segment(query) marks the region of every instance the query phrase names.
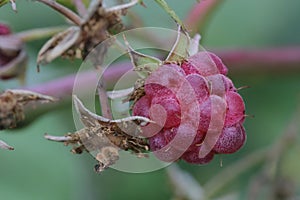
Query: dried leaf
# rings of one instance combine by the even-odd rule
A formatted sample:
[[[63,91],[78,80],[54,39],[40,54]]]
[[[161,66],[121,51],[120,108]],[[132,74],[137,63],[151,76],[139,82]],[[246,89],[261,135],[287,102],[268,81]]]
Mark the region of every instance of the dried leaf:
[[[13,78],[18,77],[23,84],[24,80],[26,68],[27,62],[27,56],[26,52],[24,48],[24,45],[20,38],[15,35],[11,34],[7,34],[9,35],[0,35],[0,79],[4,80]]]
[[[75,58],[84,59],[93,50],[96,55],[95,58],[96,59],[95,63],[101,63],[107,47],[103,46],[99,49],[100,48],[93,49],[100,43],[109,38],[111,32],[120,31],[123,27],[121,23],[121,15],[125,14],[126,9],[136,4],[138,2],[134,0],[129,3],[110,8],[104,8],[102,4],[102,0],[95,0],[91,1],[87,14],[84,18],[79,26],[72,27],[63,32],[56,35],[47,42],[42,48],[39,53],[37,61],[38,64],[45,64],[50,62],[56,58],[60,56],[71,58]]]
[[[111,120],[95,114],[89,111],[77,97],[73,96],[75,108],[79,115],[82,122],[85,126],[84,128],[72,134],[62,137],[58,137],[46,135],[45,137],[50,140],[61,142],[74,145],[72,152],[76,153],[80,153],[84,150],[93,154],[96,159],[99,163],[96,165],[95,169],[100,172],[116,162],[119,158],[118,150],[129,150],[138,155],[145,151],[150,150],[146,140],[139,137],[141,132],[139,127],[153,122],[148,119],[143,117],[131,117],[115,120]]]
[[[37,63],[40,64],[45,64],[50,62],[63,54],[75,44],[78,40],[80,36],[80,28],[73,26],[62,32],[57,34],[47,41],[40,50],[38,54]]]
[[[52,97],[33,92],[24,90],[6,90],[4,93],[0,94],[0,130],[5,129],[14,128],[18,125],[16,124],[21,121],[25,118],[23,110],[25,105],[31,102],[37,103],[38,102],[46,103],[56,101],[56,99]]]

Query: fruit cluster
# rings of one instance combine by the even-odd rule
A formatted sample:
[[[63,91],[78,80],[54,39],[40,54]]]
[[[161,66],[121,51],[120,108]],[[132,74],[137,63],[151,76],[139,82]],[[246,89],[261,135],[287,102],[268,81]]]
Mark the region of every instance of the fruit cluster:
[[[149,137],[150,148],[159,159],[163,161],[170,162],[180,159],[182,159],[189,163],[199,164],[203,164],[207,163],[213,159],[214,154],[227,154],[234,153],[242,147],[246,139],[245,131],[242,125],[245,117],[245,108],[243,99],[238,93],[231,80],[226,76],[228,70],[219,57],[212,53],[206,52],[200,52],[182,61],[180,64],[166,63],[153,72],[145,81],[144,89],[145,93],[134,105],[133,110],[133,115],[146,117],[156,122],[156,125],[148,125],[144,130],[145,136]]]

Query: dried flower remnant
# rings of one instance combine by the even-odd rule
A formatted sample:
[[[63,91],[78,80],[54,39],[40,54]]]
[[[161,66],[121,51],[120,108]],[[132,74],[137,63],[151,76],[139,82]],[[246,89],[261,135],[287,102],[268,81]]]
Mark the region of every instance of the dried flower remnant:
[[[47,103],[56,101],[56,99],[52,97],[33,92],[24,90],[7,90],[1,94],[0,95],[0,130],[14,128],[16,127],[18,122],[19,122],[25,119],[24,112],[24,106],[28,104],[29,103]]]
[[[151,123],[151,122],[148,118],[135,116],[117,120],[111,120],[90,112],[75,95],[74,97],[73,97],[76,110],[80,117],[81,122],[83,123],[85,127],[77,132],[68,134],[65,136],[54,136],[46,135],[45,138],[54,141],[63,142],[67,145],[69,144],[73,145],[72,153],[80,154],[84,151],[90,152],[96,159],[98,163],[95,167],[96,171],[100,172],[112,165],[119,159],[119,151],[122,150],[129,151],[135,154],[139,157],[145,157],[144,152],[148,151],[149,147],[147,141],[143,138],[139,137],[141,134],[141,127]]]
[[[13,78],[18,77],[22,83],[24,80],[25,73],[27,61],[27,55],[22,40],[14,34],[12,34],[8,26],[4,24],[0,24],[0,79],[4,80]]]
[[[126,10],[139,2],[137,0],[133,0],[129,3],[117,6],[111,8],[107,8],[103,7],[102,0],[96,0],[91,2],[87,14],[83,18],[78,26],[72,26],[63,32],[59,33],[55,35],[47,42],[44,45],[39,52],[37,60],[37,64],[45,64],[50,62],[60,56],[68,58],[76,58],[83,59],[93,50],[96,45],[109,38],[111,33],[119,32],[123,27],[121,23],[121,16],[126,14]],[[101,62],[102,57],[106,51],[106,46],[104,49],[100,49],[96,52],[97,56],[97,61]]]

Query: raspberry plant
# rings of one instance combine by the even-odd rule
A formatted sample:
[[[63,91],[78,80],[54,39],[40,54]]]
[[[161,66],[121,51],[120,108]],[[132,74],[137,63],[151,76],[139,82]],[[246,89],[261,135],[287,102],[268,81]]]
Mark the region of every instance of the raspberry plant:
[[[231,79],[231,67],[235,65],[235,61],[240,64],[256,65],[260,62],[265,65],[284,62],[296,62],[299,56],[290,51],[266,52],[262,51],[246,52],[245,58],[240,52],[199,50],[200,38],[197,32],[203,28],[208,17],[220,2],[215,0],[208,0],[196,4],[185,21],[181,21],[165,0],[155,1],[177,25],[177,38],[169,38],[170,42],[175,40],[174,46],[165,55],[160,52],[155,56],[144,55],[133,49],[124,34],[124,46],[114,39],[114,35],[140,23],[136,15],[130,9],[135,6],[138,10],[149,3],[138,0],[119,1],[112,7],[108,1],[96,0],[87,1],[77,0],[36,0],[57,11],[66,18],[67,27],[49,27],[25,31],[17,33],[12,30],[12,24],[0,22],[0,81],[5,83],[16,78],[21,85],[16,89],[11,89],[1,86],[0,101],[0,130],[22,128],[23,123],[33,123],[31,116],[36,111],[47,113],[47,107],[53,108],[72,98],[73,104],[83,126],[81,129],[64,135],[54,136],[46,133],[45,138],[72,146],[71,152],[77,154],[88,152],[94,157],[97,163],[94,168],[96,172],[102,172],[121,163],[124,151],[129,152],[131,157],[136,157],[142,160],[151,158],[152,153],[160,163],[174,163],[166,169],[174,189],[176,198],[185,199],[203,199],[210,198],[216,194],[229,182],[243,171],[247,171],[247,165],[254,165],[262,160],[266,160],[264,168],[269,169],[280,166],[278,161],[286,148],[296,140],[295,128],[289,128],[286,134],[266,151],[259,152],[253,157],[244,157],[245,165],[232,163],[232,170],[237,174],[230,176],[231,165],[202,187],[187,173],[176,167],[176,163],[182,164],[181,160],[198,169],[202,169],[203,165],[209,166],[223,158],[222,154],[233,154],[242,148],[246,141],[245,116],[245,102]],[[51,37],[39,50],[36,60],[37,69],[53,62],[59,57],[68,61],[83,60],[92,55],[91,63],[95,65],[94,74],[101,73],[101,68],[108,51],[115,44],[132,62],[124,62],[124,68],[115,70],[106,80],[100,80],[97,87],[97,92],[100,100],[101,114],[92,113],[85,105],[85,100],[71,95],[75,77],[67,77],[43,84],[26,87],[26,73],[28,69],[28,58],[32,56],[26,49],[26,42],[46,37]],[[273,179],[267,170],[262,170],[261,174],[269,184],[274,184],[270,193],[272,199],[287,199],[296,196],[293,192],[284,190],[278,183],[291,184],[287,178],[280,174]],[[133,68],[139,78],[132,87],[124,90],[111,91],[107,85],[117,82],[115,76],[120,77],[127,68]],[[0,9],[10,9],[9,4],[16,13],[19,2],[12,0],[0,0]],[[142,36],[154,43],[161,43],[159,35],[146,35]],[[111,109],[118,111],[119,107],[114,105],[121,105],[122,118],[112,118]],[[14,150],[12,146],[0,139],[0,149]],[[107,103],[117,101],[114,96],[123,100],[111,106]],[[94,78],[90,75],[78,74],[88,80]],[[273,54],[271,64],[262,58],[270,58]],[[124,15],[128,17],[126,23],[123,23]],[[264,183],[258,181],[258,186],[263,187]],[[100,49],[96,47],[104,42]],[[91,87],[87,82],[87,91]],[[45,73],[44,69],[39,73]]]

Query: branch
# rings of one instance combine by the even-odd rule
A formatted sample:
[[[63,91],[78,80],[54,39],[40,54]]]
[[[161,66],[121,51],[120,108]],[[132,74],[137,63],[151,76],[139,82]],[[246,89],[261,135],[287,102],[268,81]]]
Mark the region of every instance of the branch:
[[[278,162],[279,158],[287,149],[291,147],[291,144],[295,143],[299,129],[298,123],[300,116],[300,112],[297,111],[287,129],[280,138],[278,138],[276,142],[266,149],[257,150],[244,158],[229,166],[223,170],[204,185],[204,189],[207,197],[211,197],[236,178],[244,172],[263,161],[265,162],[265,166],[264,171],[267,174],[272,173],[272,166],[276,166],[277,161]]]
[[[69,75],[61,78],[37,85],[28,87],[25,87],[25,89],[36,92],[60,98],[71,98],[73,89],[74,82],[76,78],[77,74],[72,74],[74,75]],[[106,83],[107,89],[113,86],[121,77],[124,74],[132,68],[131,64],[128,60],[128,62],[120,63],[115,64],[106,70],[103,75],[103,79]],[[89,71],[79,74],[77,78],[78,84],[87,90],[81,92],[86,92],[90,87],[91,89],[91,84],[95,83],[96,81],[95,71]]]
[[[198,182],[188,173],[182,170],[174,163],[167,168],[166,168],[168,176],[170,180],[172,185],[173,185],[176,197],[192,200],[199,200],[204,199],[204,192],[202,188]]]
[[[198,32],[202,32],[202,30],[209,18],[216,9],[224,0],[204,0],[198,3],[194,6],[193,7],[188,14],[188,15],[185,20],[185,23],[188,29],[192,31],[192,34],[194,34]]]
[[[205,193],[207,197],[211,197],[236,178],[244,172],[263,161],[267,156],[266,155],[268,151],[267,149],[263,149],[263,150],[260,149],[248,155],[244,158],[229,166],[224,169],[218,174],[210,179],[204,186]]]
[[[109,103],[108,97],[106,89],[105,82],[102,78],[99,82],[98,87],[97,86],[99,98],[101,108],[102,116],[109,119],[112,119],[112,113],[110,108]]]
[[[54,1],[48,0],[36,0],[52,8],[60,13],[66,17],[70,20],[77,25],[80,25],[82,20],[81,19],[78,15],[71,10],[64,6]]]
[[[64,26],[56,26],[58,27],[42,28],[38,28],[24,31],[14,34],[24,42],[26,42],[52,36],[53,35],[66,29],[68,27]]]
[[[280,72],[284,71],[285,72],[300,71],[300,47],[296,47],[292,48],[280,48],[276,49],[254,50],[256,49],[248,50],[215,50],[216,54],[221,57],[224,62],[231,70],[233,72],[247,73],[255,71],[260,72],[263,70],[268,71]],[[71,97],[74,82],[76,75],[70,75],[65,77],[35,86],[31,87],[27,87],[26,89],[44,94],[51,96],[58,97],[62,98],[67,96]],[[106,89],[114,85],[115,82],[125,73],[133,67],[129,61],[127,62],[118,63],[108,68],[103,74],[103,78],[106,83],[107,88]],[[88,89],[95,78],[96,78],[93,70],[92,72],[87,72],[80,74],[79,79],[81,85]]]
[[[241,49],[213,50],[223,61],[230,69],[235,72],[248,73],[249,71],[254,72],[270,71],[273,72],[283,72],[300,71],[300,46],[296,47],[285,47],[277,48],[255,49]]]
[[[73,0],[73,2],[75,6],[77,11],[81,17],[83,17],[87,14],[87,10],[82,0]]]

